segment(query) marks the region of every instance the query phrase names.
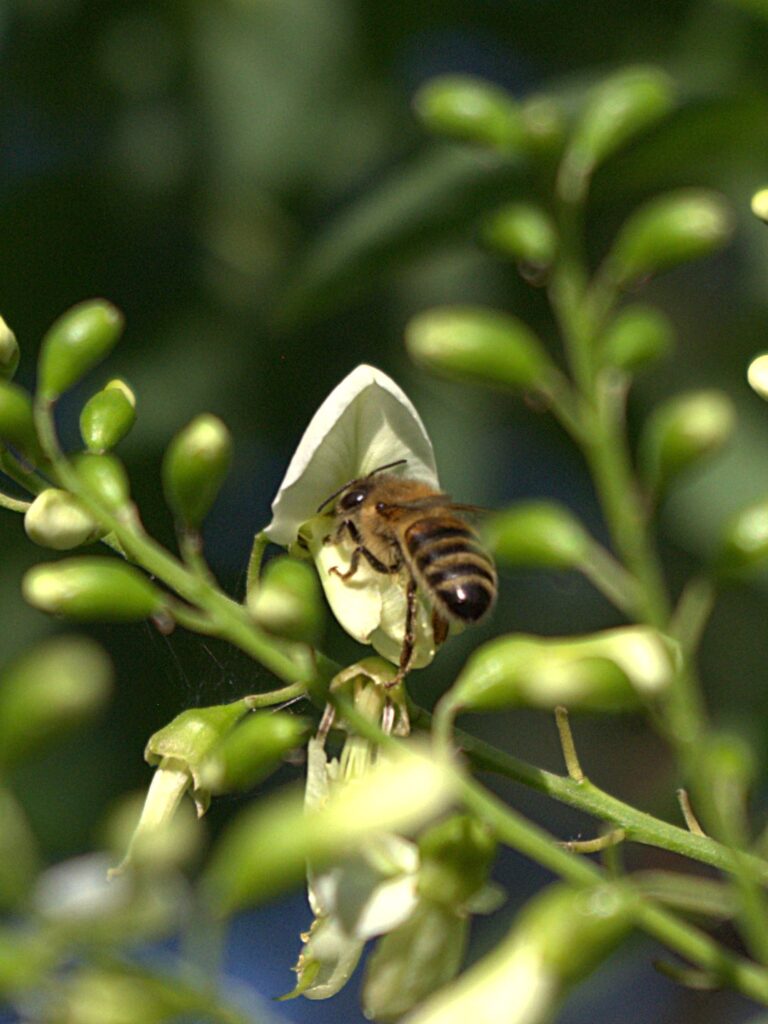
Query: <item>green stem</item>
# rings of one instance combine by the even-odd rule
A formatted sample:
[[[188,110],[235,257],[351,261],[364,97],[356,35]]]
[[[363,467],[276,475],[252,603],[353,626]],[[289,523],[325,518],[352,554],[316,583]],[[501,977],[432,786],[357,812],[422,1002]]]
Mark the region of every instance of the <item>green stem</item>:
[[[297,682],[276,690],[265,693],[253,694],[243,698],[244,702],[249,709],[256,709],[270,707],[295,700],[297,698],[306,695],[306,688],[304,684]]]
[[[260,571],[264,553],[269,542],[268,536],[261,530],[254,538],[247,568],[246,587],[246,596],[258,585]]]
[[[30,506],[31,502],[25,501],[20,499],[16,499],[10,496],[0,492],[0,507],[5,508],[11,511],[24,514]]]

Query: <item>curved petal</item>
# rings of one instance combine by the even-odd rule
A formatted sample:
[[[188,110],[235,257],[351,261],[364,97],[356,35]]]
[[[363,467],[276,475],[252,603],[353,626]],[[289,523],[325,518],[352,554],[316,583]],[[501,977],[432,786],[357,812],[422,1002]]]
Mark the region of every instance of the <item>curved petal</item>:
[[[407,396],[385,373],[363,363],[350,373],[329,395],[314,415],[295,452],[272,506],[273,518],[264,532],[276,544],[287,545],[295,540],[300,526],[315,514],[319,505],[337,489],[349,481],[369,473],[378,467],[400,459],[407,459],[409,477],[427,482],[439,489],[432,446],[421,419]]]

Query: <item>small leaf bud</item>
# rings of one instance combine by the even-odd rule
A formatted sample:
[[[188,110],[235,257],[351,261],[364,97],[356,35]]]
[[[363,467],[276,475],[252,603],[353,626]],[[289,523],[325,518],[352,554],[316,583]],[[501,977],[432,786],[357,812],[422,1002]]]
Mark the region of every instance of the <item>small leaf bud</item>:
[[[484,526],[483,533],[490,548],[501,562],[516,566],[531,566],[566,569],[577,568],[586,561],[590,554],[591,539],[577,519],[561,504],[545,501],[524,501],[490,518]]]
[[[727,522],[722,535],[717,563],[721,572],[727,575],[747,571],[764,563],[768,557],[768,497],[739,511]]]
[[[484,224],[482,234],[484,241],[498,251],[519,261],[537,267],[548,267],[553,261],[557,247],[557,237],[555,227],[547,213],[538,206],[528,203],[508,203],[492,212]]]
[[[90,494],[108,508],[115,510],[125,507],[130,502],[130,490],[128,476],[122,463],[112,454],[97,454],[88,452],[78,455],[74,461],[75,470],[81,482]]]
[[[247,705],[241,700],[228,704],[188,709],[175,717],[171,722],[150,737],[144,752],[145,759],[151,766],[165,764],[186,772],[192,780],[193,795],[200,816],[207,808],[211,796],[201,780],[201,769],[211,752],[232,730],[248,711]]]
[[[748,382],[751,388],[762,398],[768,400],[768,353],[762,353],[753,359],[749,366],[747,376]]]
[[[38,366],[40,392],[45,399],[53,400],[80,380],[88,371],[105,358],[117,342],[123,330],[123,316],[111,303],[101,299],[94,299],[78,304],[63,314],[50,328],[43,339]]]
[[[22,581],[22,592],[29,604],[42,611],[80,621],[132,622],[142,620],[161,610],[163,606],[163,596],[137,568],[113,559],[94,556],[67,559],[57,562],[37,565],[27,572]]]
[[[519,106],[505,90],[484,80],[466,75],[445,75],[430,80],[417,93],[414,100],[414,111],[428,129],[438,134],[506,151],[519,149],[525,143],[525,131]]]
[[[637,707],[640,695],[653,695],[666,688],[674,674],[674,652],[662,635],[647,627],[625,627],[577,638],[547,638],[518,634],[500,637],[483,645],[471,656],[446,698],[449,707],[455,710],[484,711],[522,706],[530,706],[551,709],[559,705],[593,711],[615,711]]]
[[[660,311],[653,307],[640,304],[625,306],[609,325],[601,340],[601,359],[604,365],[630,373],[637,371],[667,355],[672,349],[674,341],[673,329],[667,317]]]
[[[231,439],[225,424],[217,417],[210,414],[201,414],[195,418],[173,438],[166,451],[163,463],[163,480],[166,499],[173,512],[180,521],[193,528],[197,528],[207,514],[217,495],[230,466],[231,458]]]
[[[627,285],[663,270],[710,255],[725,244],[732,234],[733,222],[732,214],[722,197],[717,193],[705,190],[681,189],[650,200],[631,215],[620,231],[609,258],[615,278],[620,285]]]
[[[286,712],[252,712],[216,745],[202,765],[200,776],[202,786],[215,794],[247,789],[257,784],[279,765],[285,754],[301,744],[308,731],[308,722]]]
[[[648,67],[635,67],[622,70],[597,85],[590,94],[580,120],[575,129],[562,163],[558,185],[561,196],[569,202],[583,198],[590,177],[597,166],[632,138],[665,116],[673,104],[673,89],[671,79],[659,69]]]
[[[248,597],[248,607],[258,625],[275,635],[311,643],[317,641],[322,625],[323,611],[317,574],[310,563],[286,556],[279,556],[266,564],[260,584],[252,590]]]
[[[90,398],[82,410],[80,417],[80,432],[86,446],[93,452],[102,453],[114,448],[130,430],[135,421],[136,415],[135,409],[136,403],[135,395],[125,382],[118,378],[107,383],[105,387]]]
[[[640,442],[639,453],[644,477],[650,487],[656,491],[663,491],[671,479],[703,458],[720,450],[732,435],[735,425],[735,411],[730,398],[722,392],[713,389],[680,394],[668,400],[654,410],[645,426]]]
[[[19,363],[20,353],[19,346],[14,332],[9,328],[4,319],[0,316],[0,379],[4,378],[9,380],[13,378]]]
[[[40,450],[34,424],[31,399],[25,390],[12,382],[0,379],[0,440],[11,445],[35,462],[39,460]]]
[[[456,910],[486,884],[488,874],[496,852],[496,841],[488,827],[477,819],[467,815],[454,815],[429,828],[419,839],[421,863],[418,882],[419,892],[422,896]]]
[[[75,496],[66,491],[54,488],[47,488],[34,499],[24,516],[24,527],[28,537],[38,545],[55,550],[68,550],[97,539],[101,532],[98,525]]]
[[[97,643],[83,637],[57,637],[41,644],[20,658],[4,672],[0,681],[0,761],[5,767],[35,752],[57,737],[92,718],[105,705],[111,689],[112,672],[109,660]]]
[[[512,316],[487,308],[450,306],[431,309],[412,318],[406,330],[406,344],[412,359],[425,367],[457,378],[518,389],[547,387],[553,367],[539,340],[527,326]]]

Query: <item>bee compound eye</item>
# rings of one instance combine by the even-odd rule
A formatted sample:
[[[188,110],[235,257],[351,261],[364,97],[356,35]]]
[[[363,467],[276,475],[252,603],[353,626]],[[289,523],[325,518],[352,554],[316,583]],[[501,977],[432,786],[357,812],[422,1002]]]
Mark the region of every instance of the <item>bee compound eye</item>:
[[[342,497],[339,504],[342,509],[346,511],[352,510],[359,506],[365,499],[367,492],[361,489],[356,489],[349,492]]]

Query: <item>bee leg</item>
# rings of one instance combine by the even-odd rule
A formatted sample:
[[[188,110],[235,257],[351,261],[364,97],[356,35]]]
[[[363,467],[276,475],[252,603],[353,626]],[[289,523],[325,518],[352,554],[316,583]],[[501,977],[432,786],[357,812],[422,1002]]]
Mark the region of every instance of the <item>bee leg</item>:
[[[375,571],[384,574],[391,574],[398,571],[401,565],[399,560],[395,563],[391,565],[387,565],[373,555],[368,549],[360,545],[352,551],[349,569],[344,573],[336,566],[331,567],[329,571],[340,578],[344,580],[348,579],[354,575],[358,568],[360,557],[363,556]]]
[[[400,684],[408,672],[413,655],[415,642],[414,623],[416,608],[416,582],[412,577],[408,582],[406,593],[406,614],[403,644],[401,651],[398,671],[394,680],[389,684],[387,688]]]

